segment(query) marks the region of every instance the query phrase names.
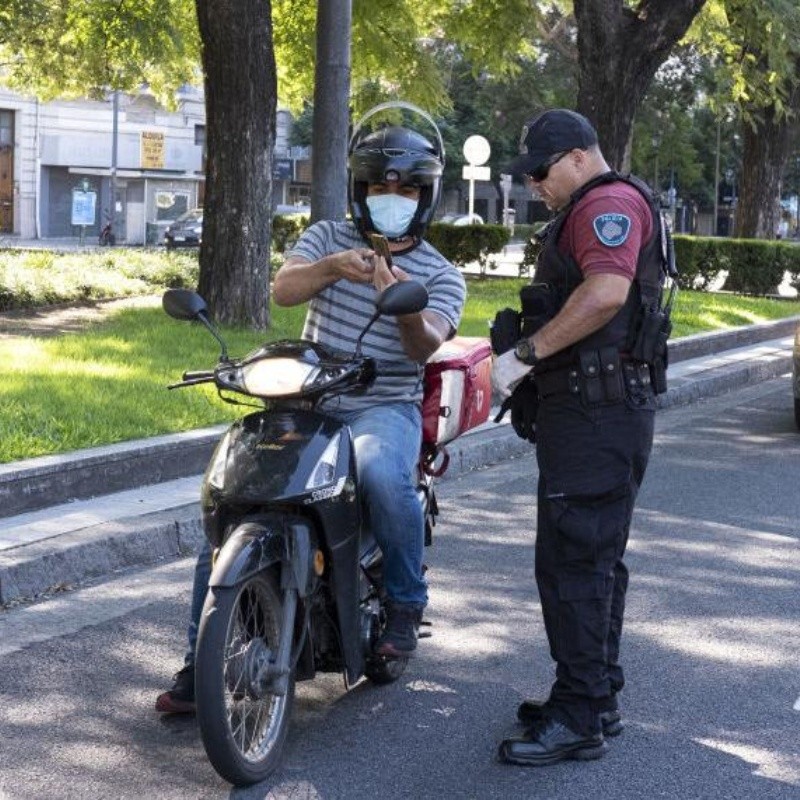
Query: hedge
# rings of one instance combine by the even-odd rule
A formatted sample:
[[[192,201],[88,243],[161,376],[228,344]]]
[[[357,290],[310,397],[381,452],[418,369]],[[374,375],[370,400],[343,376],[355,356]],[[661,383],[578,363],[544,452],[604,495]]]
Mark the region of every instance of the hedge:
[[[679,283],[684,288],[706,290],[724,271],[727,275],[723,289],[737,292],[761,295],[774,293],[786,272],[790,273],[793,285],[800,283],[800,246],[785,241],[704,237],[676,235],[674,239],[675,245],[676,263],[680,274]]]
[[[431,223],[425,237],[437,250],[456,266],[462,268],[473,261],[479,264],[479,277],[484,278],[489,264],[489,256],[500,252],[510,239],[510,232],[505,226],[490,224],[478,224],[458,226],[444,223]]]

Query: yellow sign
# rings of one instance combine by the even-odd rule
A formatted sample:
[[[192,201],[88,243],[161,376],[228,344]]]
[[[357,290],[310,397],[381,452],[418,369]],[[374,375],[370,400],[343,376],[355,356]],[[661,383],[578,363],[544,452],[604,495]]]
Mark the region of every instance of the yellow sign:
[[[144,169],[164,169],[164,133],[143,131],[141,134],[141,167]]]

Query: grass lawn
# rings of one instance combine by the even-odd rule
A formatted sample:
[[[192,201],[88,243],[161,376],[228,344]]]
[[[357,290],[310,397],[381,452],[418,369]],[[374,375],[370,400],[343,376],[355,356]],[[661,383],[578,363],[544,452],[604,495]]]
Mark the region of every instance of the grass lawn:
[[[218,424],[237,417],[242,411],[219,400],[210,387],[198,387],[169,392],[165,387],[187,370],[213,367],[218,353],[216,343],[202,326],[170,320],[160,309],[127,309],[84,331],[53,337],[19,337],[0,339],[0,363],[3,379],[0,390],[0,463]],[[674,312],[675,336],[748,324],[800,314],[800,302],[688,292],[682,292]],[[524,280],[507,279],[469,282],[469,298],[459,333],[470,336],[487,336],[489,322],[500,307],[517,305],[517,293]],[[267,336],[251,331],[225,329],[224,334],[232,357],[242,355],[265,341],[299,336],[305,308],[273,308],[273,327]]]

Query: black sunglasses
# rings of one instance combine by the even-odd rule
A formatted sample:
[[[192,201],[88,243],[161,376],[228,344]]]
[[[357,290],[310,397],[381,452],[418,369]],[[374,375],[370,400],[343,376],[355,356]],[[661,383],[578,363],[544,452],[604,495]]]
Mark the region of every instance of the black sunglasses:
[[[567,150],[552,156],[527,175],[530,179],[537,183],[540,183],[547,179],[550,169],[571,151]]]

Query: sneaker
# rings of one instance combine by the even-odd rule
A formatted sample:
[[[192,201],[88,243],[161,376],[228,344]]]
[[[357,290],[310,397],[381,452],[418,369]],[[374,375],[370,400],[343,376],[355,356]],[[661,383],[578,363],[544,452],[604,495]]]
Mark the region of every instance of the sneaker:
[[[186,665],[173,676],[174,683],[171,689],[159,695],[156,700],[155,708],[158,712],[167,713],[195,713],[194,665]]]
[[[545,704],[536,700],[525,699],[519,706],[517,710],[517,718],[523,725],[530,726],[536,724],[545,716]],[[606,737],[613,737],[622,733],[624,726],[619,710],[611,710],[600,713],[603,735]]]
[[[422,615],[422,607],[415,604],[402,604],[389,601],[386,605],[387,623],[383,633],[378,640],[375,646],[375,653],[389,658],[405,658],[413,656],[417,646],[418,630]]]

